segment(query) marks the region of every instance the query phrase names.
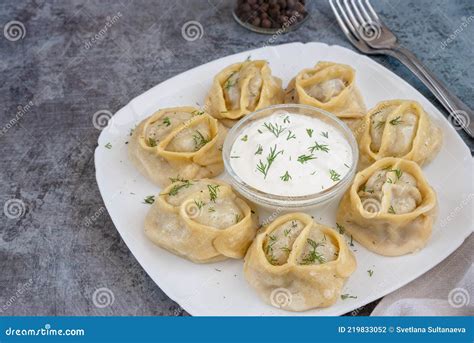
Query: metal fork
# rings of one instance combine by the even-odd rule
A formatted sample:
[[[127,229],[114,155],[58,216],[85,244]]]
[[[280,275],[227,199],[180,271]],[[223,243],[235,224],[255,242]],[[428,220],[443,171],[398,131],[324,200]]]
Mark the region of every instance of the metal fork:
[[[457,97],[448,90],[440,80],[436,78],[434,74],[428,70],[416,56],[407,49],[399,44],[397,38],[380,19],[368,0],[329,0],[332,9],[341,28],[346,36],[353,45],[365,54],[382,54],[389,55],[398,59],[416,75],[431,91],[440,102],[448,111],[452,118],[450,121],[456,129],[463,129],[472,138],[474,138],[474,115],[472,110]]]

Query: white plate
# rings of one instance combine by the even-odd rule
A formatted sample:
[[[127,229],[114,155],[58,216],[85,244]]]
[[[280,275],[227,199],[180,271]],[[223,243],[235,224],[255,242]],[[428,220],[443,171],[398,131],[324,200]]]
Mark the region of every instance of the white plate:
[[[102,131],[95,154],[96,178],[106,207],[119,233],[143,268],[163,291],[192,315],[342,315],[383,296],[410,282],[439,263],[455,250],[472,231],[472,166],[470,152],[453,128],[438,110],[414,88],[391,72],[367,57],[338,46],[330,46],[320,43],[293,43],[272,47],[266,47],[229,56],[208,63],[167,80],[134,99],[112,117],[107,128]],[[130,130],[140,121],[160,108],[187,105],[202,105],[214,75],[229,64],[245,60],[250,54],[253,59],[265,59],[269,61],[273,74],[282,78],[284,85],[301,69],[313,66],[317,61],[326,60],[349,64],[357,70],[357,83],[368,107],[372,107],[379,101],[397,98],[418,100],[444,132],[444,146],[434,161],[424,169],[425,175],[438,194],[439,202],[439,216],[427,246],[418,253],[400,257],[385,257],[374,254],[356,243],[353,248],[357,258],[358,267],[345,286],[342,292],[358,297],[339,301],[331,307],[299,313],[286,312],[265,304],[245,281],[242,271],[243,264],[241,260],[232,260],[206,265],[197,265],[175,256],[151,243],[145,236],[143,230],[145,216],[150,207],[142,202],[147,195],[159,194],[160,189],[149,182],[134,169],[127,157],[127,144]],[[335,225],[337,200],[326,209],[314,212],[315,219],[331,226]],[[265,219],[269,214],[260,212],[260,220]],[[110,142],[113,148],[109,149],[103,147]],[[374,270],[373,276],[369,277],[368,270]]]

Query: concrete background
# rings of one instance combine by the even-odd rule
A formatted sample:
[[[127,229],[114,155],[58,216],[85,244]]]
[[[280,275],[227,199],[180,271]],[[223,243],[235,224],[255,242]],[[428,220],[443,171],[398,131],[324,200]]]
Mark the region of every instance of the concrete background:
[[[223,56],[262,46],[270,37],[250,32],[235,23],[230,12],[234,1],[41,1],[2,0],[0,4],[0,128],[0,205],[12,206],[10,212],[3,211],[0,226],[0,315],[187,315],[184,311],[164,294],[145,273],[120,238],[107,213],[100,215],[93,225],[86,227],[84,219],[93,215],[103,205],[95,180],[93,153],[100,132],[91,124],[94,113],[104,110],[114,113],[133,98],[155,85],[181,72]],[[474,2],[470,0],[445,1],[439,0],[374,1],[374,6],[404,44],[411,49],[463,100],[473,109],[474,47],[471,40],[474,35]],[[312,17],[297,31],[279,37],[274,43],[318,41],[352,48],[338,27],[326,1],[312,1]],[[392,59],[377,56],[378,60],[417,88],[430,99],[434,99],[427,90],[408,70]],[[181,34],[182,25],[189,20],[198,20],[204,28],[204,37],[193,42],[185,41]],[[110,289],[114,295],[113,303],[103,308],[93,305],[93,293],[103,287]],[[21,22],[20,40],[4,27],[13,20]],[[373,304],[356,311],[358,315],[370,314]],[[112,23],[105,33],[100,34],[107,22]],[[463,136],[472,150],[474,143]]]

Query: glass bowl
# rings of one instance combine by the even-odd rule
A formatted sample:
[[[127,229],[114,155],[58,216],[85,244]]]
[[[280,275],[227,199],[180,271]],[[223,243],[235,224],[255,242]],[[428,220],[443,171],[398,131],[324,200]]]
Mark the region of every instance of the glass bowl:
[[[312,106],[296,104],[283,104],[268,107],[249,114],[244,117],[233,126],[229,131],[225,140],[223,148],[223,158],[225,169],[229,176],[230,182],[235,189],[243,196],[249,200],[257,204],[270,209],[277,208],[296,210],[301,210],[313,208],[320,206],[342,195],[349,187],[354,177],[356,171],[359,154],[357,143],[352,132],[347,125],[334,115],[330,113]],[[316,193],[298,196],[288,195],[277,195],[254,188],[242,180],[235,172],[232,167],[230,159],[232,147],[235,141],[246,127],[250,125],[255,121],[281,111],[286,111],[292,113],[309,116],[319,119],[332,126],[342,134],[350,146],[352,154],[352,158],[351,165],[348,172],[343,176],[339,182],[328,188]]]

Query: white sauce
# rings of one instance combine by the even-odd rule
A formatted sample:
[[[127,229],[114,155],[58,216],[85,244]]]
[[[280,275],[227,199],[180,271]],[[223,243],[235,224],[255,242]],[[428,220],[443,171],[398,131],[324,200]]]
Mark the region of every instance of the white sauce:
[[[276,114],[257,120],[245,128],[237,138],[232,147],[230,163],[236,174],[247,184],[257,189],[274,195],[295,196],[300,196],[318,193],[335,185],[348,173],[353,160],[350,144],[339,130],[319,119],[300,114],[290,113]]]

